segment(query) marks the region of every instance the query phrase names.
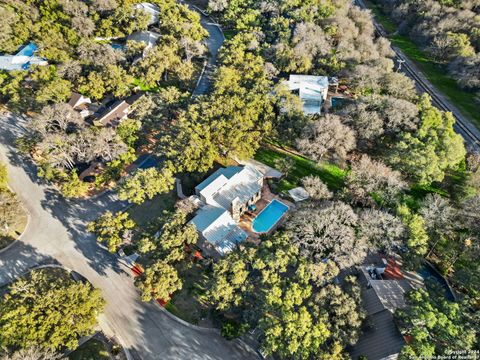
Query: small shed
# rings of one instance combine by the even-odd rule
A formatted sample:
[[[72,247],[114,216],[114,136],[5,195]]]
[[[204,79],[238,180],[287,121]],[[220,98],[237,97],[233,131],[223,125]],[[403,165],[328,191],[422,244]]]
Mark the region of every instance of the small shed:
[[[289,194],[295,202],[300,202],[306,200],[310,197],[307,191],[302,187],[298,187],[288,191]]]

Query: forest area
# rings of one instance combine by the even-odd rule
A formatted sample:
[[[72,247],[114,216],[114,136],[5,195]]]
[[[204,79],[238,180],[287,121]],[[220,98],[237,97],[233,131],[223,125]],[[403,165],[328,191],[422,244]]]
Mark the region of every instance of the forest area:
[[[454,131],[455,117],[434,107],[427,94],[418,94],[413,81],[396,71],[389,40],[375,36],[371,15],[346,0],[209,0],[208,9],[229,36],[221,48],[210,92],[192,99],[189,84],[197,61],[206,56],[203,41],[207,36],[196,13],[173,1],[152,1],[160,7],[159,40],[141,61],[133,61],[142,49],[133,45],[122,55],[95,37],[121,37],[148,27],[144,14],[136,12],[133,0],[65,0],[31,1],[1,0],[0,15],[12,20],[1,24],[0,52],[12,51],[33,39],[50,65],[24,71],[0,72],[1,100],[13,111],[33,113],[29,134],[19,144],[37,162],[41,176],[60,183],[63,194],[73,197],[85,196],[85,183],[79,180],[75,165],[99,159],[107,168],[96,180],[100,187],[114,181],[119,198],[137,206],[172,191],[176,175],[202,179],[217,165],[269,153],[274,143],[283,153],[281,161],[275,162],[293,186],[303,186],[311,198],[290,212],[277,232],[262,236],[260,244],[242,243],[232,253],[200,270],[206,278],[200,300],[223,321],[223,336],[232,339],[257,328],[261,333],[260,344],[263,353],[285,359],[345,360],[364,329],[366,314],[356,267],[363,264],[370,253],[397,254],[409,270],[416,271],[428,260],[450,282],[459,299],[453,303],[434,290],[414,290],[407,297],[408,308],[394,313],[402,335],[410,339],[399,354],[401,359],[442,355],[453,349],[478,350],[480,309],[480,156],[467,150],[461,136]],[[147,226],[136,225],[127,211],[105,213],[87,227],[113,254],[127,244],[145,258],[145,271],[135,279],[144,301],[169,298],[185,286],[185,271],[194,267],[191,250],[200,238],[190,222],[196,208],[182,199]],[[471,91],[478,90],[478,39],[474,24],[476,5],[447,4],[440,4],[471,16],[460,23],[455,15],[445,33],[427,34],[436,27],[405,24],[405,29],[423,34],[425,45],[438,36],[436,53]],[[72,89],[92,98],[131,96],[139,81],[148,89],[130,116],[117,127],[90,127],[65,103]],[[300,100],[283,85],[290,73],[336,77],[348,90],[348,101],[325,114],[305,115]],[[136,170],[124,177],[124,167],[134,161],[137,148],[147,143],[159,162],[154,168]],[[317,171],[307,174],[294,168],[302,161]],[[414,7],[399,5],[399,14],[409,19]],[[319,170],[321,166],[337,171],[334,178]],[[437,8],[431,5],[422,14]],[[34,32],[21,31],[30,26]]]
[[[439,73],[443,70],[447,75],[456,81],[460,89],[473,96],[469,97],[477,108],[480,103],[480,16],[480,4],[476,1],[455,1],[431,0],[418,2],[412,1],[379,0],[371,2],[378,6],[382,13],[386,14],[393,23],[393,35],[405,36],[413,41],[438,68]]]

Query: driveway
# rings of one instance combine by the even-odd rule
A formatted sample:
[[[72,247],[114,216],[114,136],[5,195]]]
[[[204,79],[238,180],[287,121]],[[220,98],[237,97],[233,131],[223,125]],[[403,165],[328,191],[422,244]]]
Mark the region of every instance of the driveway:
[[[141,302],[131,276],[125,272],[114,256],[98,245],[94,237],[86,231],[86,224],[97,217],[106,210],[117,211],[125,205],[117,199],[113,193],[108,192],[94,199],[79,201],[64,200],[55,191],[36,176],[36,167],[20,155],[14,145],[16,139],[24,133],[25,119],[11,115],[0,117],[0,160],[7,163],[12,188],[18,195],[30,213],[31,219],[23,236],[9,248],[0,254],[0,285],[7,283],[33,266],[50,263],[56,263],[76,271],[84,276],[101,290],[107,303],[104,314],[100,320],[100,325],[107,335],[115,335],[130,352],[135,359],[187,359],[192,360],[257,359],[255,352],[238,341],[229,342],[212,330],[191,328],[178,322],[162,312],[154,302],[148,303]]]

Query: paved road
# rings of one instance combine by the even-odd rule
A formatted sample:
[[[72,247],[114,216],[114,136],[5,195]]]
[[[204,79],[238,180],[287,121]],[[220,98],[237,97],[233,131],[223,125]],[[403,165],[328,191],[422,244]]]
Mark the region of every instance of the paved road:
[[[30,221],[23,236],[4,252],[0,253],[0,285],[9,282],[18,275],[39,264],[57,263],[78,272],[90,280],[96,287],[100,288],[107,303],[105,311],[100,322],[102,328],[108,335],[116,335],[124,346],[138,359],[189,359],[193,360],[256,359],[258,355],[238,342],[228,342],[212,330],[199,330],[188,327],[172,319],[161,311],[155,303],[142,303],[131,276],[125,272],[114,256],[99,246],[94,237],[85,231],[86,223],[107,209],[115,211],[123,206],[112,193],[107,193],[93,200],[77,201],[67,201],[36,177],[36,168],[20,156],[13,144],[16,138],[23,133],[25,120],[10,115],[0,117],[0,160],[7,163],[12,188],[19,196],[30,213]]]
[[[402,60],[403,64],[400,70],[414,80],[418,88],[422,92],[427,92],[432,99],[432,104],[444,111],[448,111],[452,113],[456,119],[455,130],[464,138],[467,148],[474,151],[480,151],[480,130],[441,92],[436,89],[419,69],[399,48],[392,46],[392,48],[395,53],[395,59],[397,63]],[[387,38],[387,33],[379,23],[373,17],[373,22],[377,33],[381,36]],[[356,4],[363,9],[368,9],[363,0],[355,0]]]
[[[202,10],[195,6],[191,5],[184,1],[180,1],[201,15],[201,25],[208,31],[208,37],[205,42],[208,49],[209,54],[204,73],[202,75],[193,93],[193,97],[207,93],[210,89],[215,71],[216,70],[218,53],[225,39],[224,35],[219,25],[210,17],[205,14]]]

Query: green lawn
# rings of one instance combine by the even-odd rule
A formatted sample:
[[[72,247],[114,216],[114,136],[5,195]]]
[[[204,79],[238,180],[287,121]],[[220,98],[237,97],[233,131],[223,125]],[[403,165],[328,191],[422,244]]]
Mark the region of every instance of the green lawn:
[[[133,205],[128,211],[131,218],[137,223],[139,227],[143,227],[156,218],[162,215],[164,210],[172,210],[177,199],[176,188],[174,190],[168,193],[155,196],[152,200],[148,200],[143,203],[139,205]]]
[[[301,185],[301,179],[306,176],[313,175],[320,177],[331,190],[340,190],[344,185],[344,179],[347,171],[341,169],[337,166],[326,162],[320,165],[311,160],[270,147],[262,147],[255,154],[254,159],[272,167],[275,167],[275,160],[288,157],[294,160],[294,165],[292,170],[288,173],[286,177],[282,179],[278,185],[278,191],[285,191]]]
[[[110,358],[109,354],[104,344],[100,340],[92,339],[83,344],[68,356],[68,360],[109,360]]]
[[[385,14],[381,10],[373,1],[367,1],[366,4],[372,11],[376,18],[382,25],[386,31],[394,35],[388,36],[393,45],[401,49],[419,68],[433,85],[450,99],[450,101],[460,109],[465,116],[469,117],[476,126],[480,128],[480,115],[474,93],[461,89],[457,83],[452,77],[448,76],[445,66],[432,60],[427,53],[423,51],[411,40],[408,37],[392,33],[396,32],[396,24]]]

